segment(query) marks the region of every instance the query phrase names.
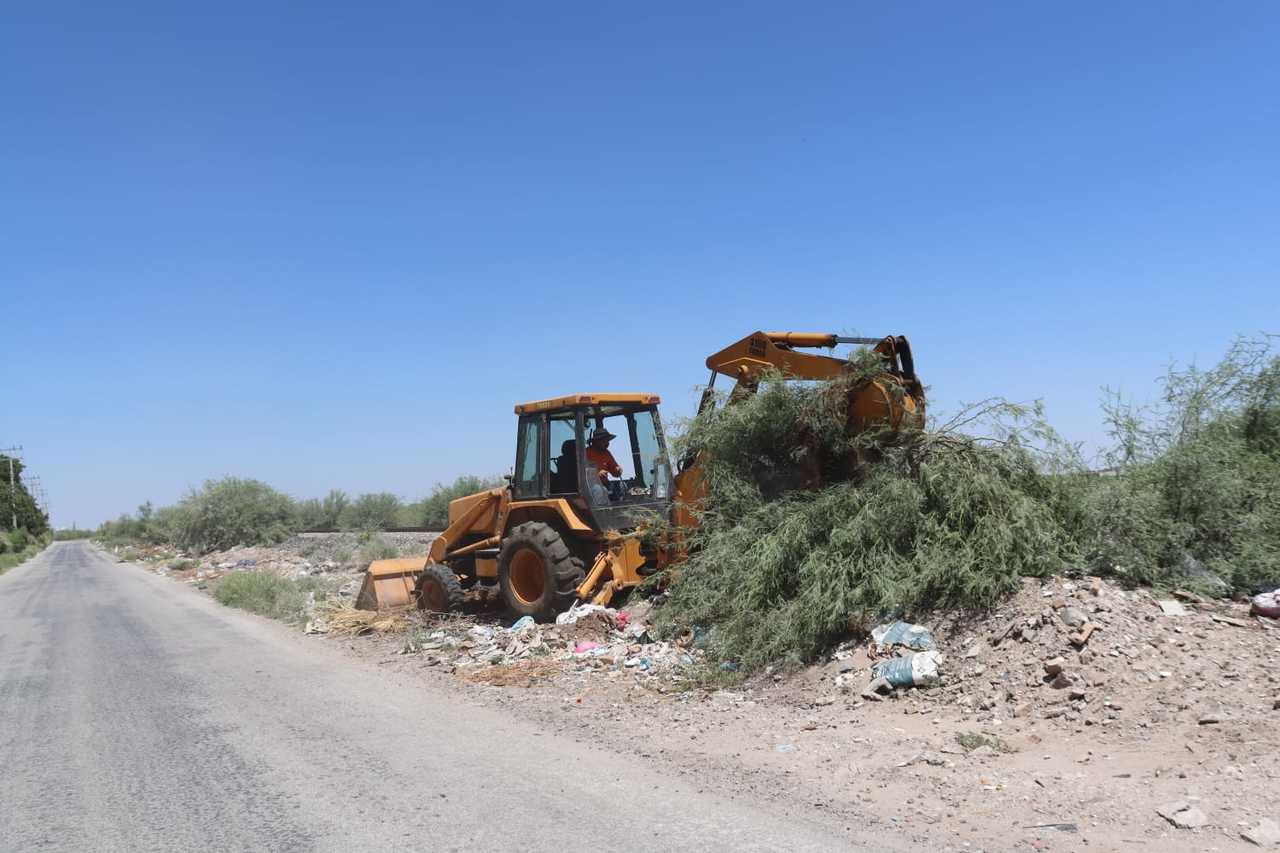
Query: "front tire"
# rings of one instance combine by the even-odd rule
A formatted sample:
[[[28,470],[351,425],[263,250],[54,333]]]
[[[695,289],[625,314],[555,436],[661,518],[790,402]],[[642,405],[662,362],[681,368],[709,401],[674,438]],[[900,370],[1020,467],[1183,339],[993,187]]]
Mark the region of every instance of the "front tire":
[[[433,564],[427,566],[418,577],[416,591],[417,605],[419,609],[434,612],[447,612],[461,610],[464,594],[456,575],[448,566]]]
[[[576,590],[586,576],[582,561],[573,555],[556,529],[542,522],[527,522],[513,527],[504,539],[498,558],[498,584],[504,601],[511,612],[518,616],[528,615],[539,621],[549,621],[576,600]]]

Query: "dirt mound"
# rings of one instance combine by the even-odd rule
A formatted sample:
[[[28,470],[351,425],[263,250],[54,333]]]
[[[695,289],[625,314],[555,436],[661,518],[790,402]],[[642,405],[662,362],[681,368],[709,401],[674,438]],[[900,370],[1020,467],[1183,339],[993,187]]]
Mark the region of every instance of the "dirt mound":
[[[1079,725],[1137,729],[1172,721],[1214,725],[1274,718],[1280,686],[1274,663],[1280,632],[1278,621],[1250,615],[1248,604],[1208,600],[1187,592],[1159,595],[1147,590],[1124,590],[1099,578],[1025,580],[1016,594],[984,618],[953,616],[928,625],[944,655],[938,685],[896,692],[895,697],[920,705],[921,711],[949,705],[976,722],[996,725],[1011,719],[1043,718],[1064,726]],[[824,668],[825,682],[844,692],[856,692],[869,681],[877,655],[872,647],[847,645],[837,650]]]

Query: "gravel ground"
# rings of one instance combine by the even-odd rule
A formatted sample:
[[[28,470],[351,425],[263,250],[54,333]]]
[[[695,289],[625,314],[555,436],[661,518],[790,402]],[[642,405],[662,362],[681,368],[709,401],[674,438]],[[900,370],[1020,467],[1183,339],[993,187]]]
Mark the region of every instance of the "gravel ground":
[[[316,639],[440,690],[535,720],[546,730],[605,745],[635,763],[662,762],[698,786],[809,803],[850,826],[882,828],[909,845],[958,850],[1087,849],[1252,850],[1245,838],[1265,820],[1279,821],[1280,724],[1280,627],[1238,604],[1117,588],[1101,579],[1026,580],[1020,592],[985,618],[942,618],[930,627],[944,656],[939,684],[872,699],[862,695],[873,664],[890,653],[863,642],[846,644],[821,663],[795,672],[766,674],[728,690],[696,687],[694,676],[707,677],[697,651],[636,635],[646,618],[641,607],[625,630],[548,628],[508,632],[497,614],[425,620],[406,636]],[[573,653],[585,639],[600,648]]]

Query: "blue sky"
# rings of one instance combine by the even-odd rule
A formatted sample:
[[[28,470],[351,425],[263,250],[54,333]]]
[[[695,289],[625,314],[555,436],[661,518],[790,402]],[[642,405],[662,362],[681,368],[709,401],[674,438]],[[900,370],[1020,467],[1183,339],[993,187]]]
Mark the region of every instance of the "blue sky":
[[[513,457],[514,402],[578,390],[652,390],[664,395],[667,418],[691,412],[706,355],[757,328],[910,335],[935,411],[992,395],[1045,400],[1051,420],[1069,437],[1096,444],[1103,435],[1097,403],[1104,383],[1147,397],[1170,360],[1214,360],[1235,334],[1280,331],[1280,6],[1270,2],[1186,3],[477,4],[53,3],[9,4],[0,38],[0,282],[7,328],[1,337],[0,444],[19,443],[47,489],[56,524],[94,524],[148,499],[167,503],[210,476],[257,476],[295,495],[390,490],[411,498],[462,472],[505,472]]]

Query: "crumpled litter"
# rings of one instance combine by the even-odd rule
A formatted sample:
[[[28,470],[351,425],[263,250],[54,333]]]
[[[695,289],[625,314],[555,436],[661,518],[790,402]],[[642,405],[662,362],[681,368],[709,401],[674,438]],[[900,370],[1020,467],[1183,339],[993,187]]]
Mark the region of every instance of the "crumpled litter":
[[[896,646],[902,646],[909,649],[922,652],[936,649],[936,643],[929,629],[924,626],[900,621],[887,623],[874,628],[871,633],[873,640],[882,650]]]

